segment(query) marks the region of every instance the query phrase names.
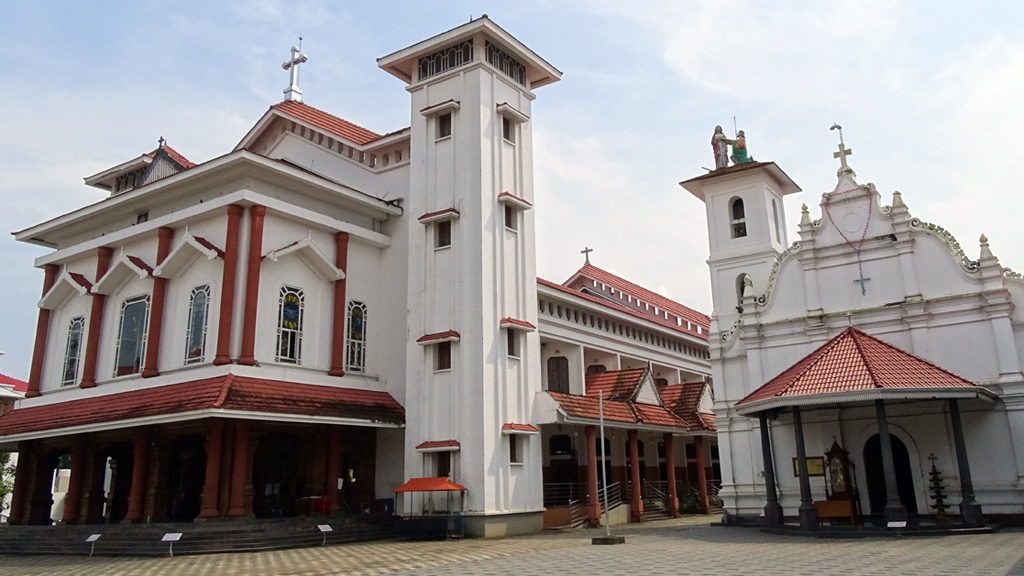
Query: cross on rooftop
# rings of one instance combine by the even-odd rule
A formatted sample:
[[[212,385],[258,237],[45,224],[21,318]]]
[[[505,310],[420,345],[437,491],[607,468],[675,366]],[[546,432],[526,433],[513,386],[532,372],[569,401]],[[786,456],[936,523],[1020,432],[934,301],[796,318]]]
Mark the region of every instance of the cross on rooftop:
[[[292,46],[290,59],[282,64],[282,68],[286,70],[290,70],[290,86],[284,92],[285,96],[287,100],[301,101],[302,92],[299,88],[298,83],[298,65],[306,62],[309,58],[300,51],[298,47]]]
[[[589,258],[589,253],[593,252],[595,250],[588,248],[590,247],[586,247],[580,252],[585,255],[585,265],[590,265]]]
[[[840,159],[841,163],[841,167],[838,172],[839,174],[853,172],[851,168],[848,165],[847,160],[847,156],[852,155],[853,153],[852,149],[846,148],[843,140],[842,127],[837,124],[833,124],[830,128],[830,130],[839,130],[840,142],[838,152],[833,153],[834,158]]]
[[[162,147],[165,145],[166,141],[166,140],[161,136],[158,141],[160,147]]]

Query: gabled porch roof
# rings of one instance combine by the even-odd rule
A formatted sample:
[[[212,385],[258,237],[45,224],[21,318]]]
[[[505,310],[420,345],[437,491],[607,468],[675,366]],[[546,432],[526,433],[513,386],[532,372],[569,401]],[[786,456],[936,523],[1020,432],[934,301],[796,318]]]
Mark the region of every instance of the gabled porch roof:
[[[950,399],[984,398],[991,401],[996,397],[988,390],[947,370],[854,328],[850,327],[834,338],[738,402],[735,407],[740,414],[749,415],[769,409],[798,406],[847,404],[879,400]]]

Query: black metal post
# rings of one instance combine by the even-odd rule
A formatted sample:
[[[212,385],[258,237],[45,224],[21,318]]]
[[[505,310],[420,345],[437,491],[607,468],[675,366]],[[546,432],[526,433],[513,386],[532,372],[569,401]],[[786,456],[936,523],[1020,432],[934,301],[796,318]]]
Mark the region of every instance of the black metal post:
[[[800,530],[812,531],[818,529],[819,521],[817,513],[813,503],[810,486],[801,413],[799,406],[795,406],[793,410],[795,439],[798,463],[799,479],[801,498],[801,503],[799,507]]]
[[[783,520],[783,511],[778,501],[772,452],[771,440],[768,426],[767,411],[762,411],[759,415],[761,434],[762,451],[766,494],[766,504],[764,511],[766,525],[772,527],[780,525]]]
[[[981,506],[976,502],[963,432],[962,422],[957,399],[948,399],[951,417],[957,461],[961,485],[961,500],[960,505],[962,522],[965,526],[978,527],[983,525],[983,518]]]
[[[884,401],[880,399],[875,401],[877,423],[878,427],[887,500],[884,509],[884,515],[887,523],[907,520],[907,512],[900,500],[892,450],[885,409]]]

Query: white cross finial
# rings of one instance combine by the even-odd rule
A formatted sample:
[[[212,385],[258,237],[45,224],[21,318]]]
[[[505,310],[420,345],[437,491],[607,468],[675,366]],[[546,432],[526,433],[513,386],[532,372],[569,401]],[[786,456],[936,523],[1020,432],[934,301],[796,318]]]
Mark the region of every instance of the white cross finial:
[[[284,92],[286,99],[301,102],[302,92],[299,88],[298,83],[298,65],[306,62],[309,58],[300,51],[298,47],[293,46],[291,49],[291,55],[290,59],[282,64],[282,68],[286,70],[290,70],[290,86]]]
[[[838,152],[833,153],[834,158],[840,159],[841,163],[841,166],[836,175],[847,173],[855,174],[852,169],[848,165],[847,160],[847,156],[852,155],[854,151],[845,147],[842,134],[842,127],[835,122],[830,128],[830,130],[839,130],[840,142]]]
[[[590,265],[589,257],[589,253],[593,252],[595,250],[588,248],[590,247],[584,247],[586,248],[580,252],[585,255],[585,265]]]

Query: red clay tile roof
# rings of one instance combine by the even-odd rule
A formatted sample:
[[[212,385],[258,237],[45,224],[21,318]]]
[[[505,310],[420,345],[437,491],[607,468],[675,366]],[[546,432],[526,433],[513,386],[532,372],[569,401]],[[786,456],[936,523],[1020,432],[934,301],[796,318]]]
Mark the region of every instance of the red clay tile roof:
[[[851,326],[834,338],[738,402],[736,406],[773,397],[820,394],[884,388],[916,388],[973,387],[977,385],[925,360],[869,335]]]
[[[146,263],[140,258],[133,256],[127,256],[127,259],[133,263],[136,266],[152,275],[153,268]]]
[[[13,386],[15,391],[22,392],[27,391],[28,383],[5,375],[0,373],[0,384],[5,385]]]
[[[77,273],[72,273],[69,273],[69,275],[72,279],[87,290],[91,290],[92,285],[84,275]]]
[[[218,256],[222,258],[225,256],[225,252],[216,246],[211,242],[203,237],[197,236],[192,237],[201,245],[217,253]]]
[[[382,392],[269,380],[228,375],[185,383],[149,388],[40,406],[16,409],[0,417],[0,436],[110,422],[120,420],[214,409],[334,417],[397,423],[404,423],[405,409],[388,393]]]
[[[699,324],[702,328],[702,332],[706,332],[710,325],[710,317],[688,307],[642,287],[616,275],[589,264],[585,264],[574,276],[581,275],[591,278],[660,308],[686,320]]]
[[[507,423],[502,425],[502,430],[528,432],[541,432],[538,428],[532,425],[528,424]]]
[[[196,164],[190,161],[182,155],[166,144],[161,146],[157,149],[145,155],[151,157],[153,157],[158,150],[163,150],[169,157],[180,165],[185,169],[189,169],[196,166]]]
[[[636,415],[638,422],[646,424],[689,428],[691,423],[680,418],[665,408],[661,406],[638,403],[630,403],[629,405],[633,410]]]
[[[594,419],[599,419],[599,401],[597,397],[581,396],[548,391],[549,395],[556,400],[569,416],[581,418]],[[617,401],[604,401],[604,418],[610,421],[632,423],[636,423],[636,418],[625,402]]]
[[[429,219],[446,214],[452,214],[456,216],[460,216],[460,212],[456,209],[452,208],[446,208],[438,211],[426,213],[418,218],[419,221],[421,221]]]
[[[453,330],[449,330],[443,332],[424,335],[417,340],[418,343],[428,342],[447,339],[456,339],[460,338],[459,333]]]
[[[547,286],[560,291],[613,309],[660,325],[702,339],[707,340],[708,335],[706,329],[699,334],[694,330],[687,330],[685,324],[681,326],[657,317],[646,315],[636,310],[625,307],[606,299],[596,297],[562,285],[538,277],[537,282],[542,285]]]
[[[460,447],[460,443],[456,440],[444,440],[440,441],[425,441],[416,446],[416,450],[450,447]]]
[[[283,113],[305,122],[359,145],[367,144],[382,137],[381,135],[308,105],[297,101],[286,100],[270,107]]]
[[[393,492],[399,493],[406,492],[456,491],[466,491],[466,488],[456,483],[451,481],[445,476],[440,478],[411,478],[408,482],[397,488]]]
[[[634,393],[646,369],[641,368],[627,370],[611,371],[595,374],[587,374],[585,378],[586,390],[586,395],[598,398],[598,391],[604,391],[604,400],[615,401],[624,401],[632,399]]]
[[[714,425],[714,415],[701,413],[697,411],[705,386],[705,382],[691,382],[659,387],[659,391],[666,408],[688,423],[689,427],[714,431],[716,429]]]
[[[499,199],[504,198],[510,198],[527,205],[528,206],[532,206],[532,203],[524,199],[505,191],[499,194],[498,197]]]
[[[511,324],[513,325],[532,330],[536,329],[536,326],[524,320],[521,320],[510,317],[506,317],[499,320],[499,325]]]

